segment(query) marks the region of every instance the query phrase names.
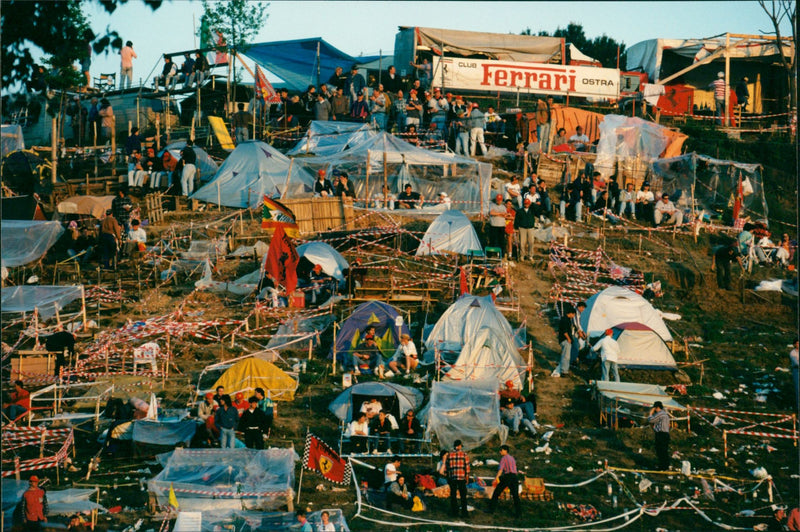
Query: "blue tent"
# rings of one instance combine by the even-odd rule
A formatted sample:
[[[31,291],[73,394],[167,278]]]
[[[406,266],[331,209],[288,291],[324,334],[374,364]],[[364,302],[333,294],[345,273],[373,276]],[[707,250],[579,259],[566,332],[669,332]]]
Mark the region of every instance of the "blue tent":
[[[363,58],[355,58],[337,49],[321,38],[315,38],[269,42],[251,45],[244,54],[262,67],[284,80],[288,89],[295,91],[305,91],[310,84],[316,85],[327,82],[337,66],[341,66],[346,74],[352,65],[358,62]],[[316,71],[319,63],[319,80]],[[319,46],[319,61],[317,59],[317,50]]]
[[[359,343],[365,330],[370,326],[375,326],[376,342],[384,358],[392,355],[399,344],[400,334],[409,334],[408,325],[404,322],[400,328],[396,327],[395,320],[400,315],[397,309],[392,306],[380,301],[370,301],[360,305],[343,323],[337,337],[335,346],[337,355],[337,361],[346,365],[350,365],[352,352]],[[333,357],[333,349],[330,356]]]

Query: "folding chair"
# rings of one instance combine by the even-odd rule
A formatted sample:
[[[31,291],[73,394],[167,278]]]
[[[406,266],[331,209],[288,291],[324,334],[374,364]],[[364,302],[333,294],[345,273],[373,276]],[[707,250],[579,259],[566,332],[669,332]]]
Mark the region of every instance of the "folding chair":
[[[100,91],[104,91],[113,90],[116,86],[116,73],[101,73],[99,77],[94,77],[94,87]]]

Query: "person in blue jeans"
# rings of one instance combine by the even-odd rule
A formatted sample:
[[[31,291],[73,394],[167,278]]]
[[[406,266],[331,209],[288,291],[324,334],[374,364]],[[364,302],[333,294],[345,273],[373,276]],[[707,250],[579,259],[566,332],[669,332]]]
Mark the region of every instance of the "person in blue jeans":
[[[230,396],[226,394],[221,397],[221,405],[215,413],[215,423],[220,432],[220,448],[235,448],[235,432],[238,422],[239,417],[238,410],[232,404]]]

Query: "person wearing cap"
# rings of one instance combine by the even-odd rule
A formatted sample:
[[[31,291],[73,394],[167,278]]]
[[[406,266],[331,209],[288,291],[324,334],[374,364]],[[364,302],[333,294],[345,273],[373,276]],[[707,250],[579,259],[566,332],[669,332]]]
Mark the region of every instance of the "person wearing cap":
[[[613,374],[615,382],[620,382],[620,378],[618,368],[618,361],[620,353],[620,347],[617,341],[613,337],[613,330],[609,328],[605,332],[604,336],[591,348],[595,352],[599,352],[602,364],[601,377],[600,381],[609,381],[609,374]]]
[[[345,92],[349,94],[351,105],[356,102],[358,95],[362,94],[363,90],[366,86],[366,82],[363,76],[358,71],[358,65],[353,64],[350,70],[350,74],[346,77],[344,88]]]
[[[537,219],[536,214],[536,210],[533,205],[530,197],[526,196],[523,202],[523,207],[517,210],[514,220],[514,227],[519,233],[519,261],[533,260],[534,248],[534,236]]]
[[[498,193],[488,209],[489,225],[489,239],[488,246],[495,247],[505,250],[505,246],[506,206],[503,202],[503,195]]]
[[[469,152],[469,129],[467,104],[464,103],[462,96],[457,96],[453,105],[449,106],[449,113],[453,116],[449,123],[451,130],[455,132],[455,146],[454,153],[467,156]]]
[[[715,105],[716,125],[722,125],[723,121],[722,117],[725,115],[725,99],[727,88],[724,72],[721,71],[717,73],[717,78],[708,85],[713,91]]]
[[[335,195],[338,197],[346,197],[355,198],[356,196],[353,184],[349,180],[348,172],[340,171],[339,182],[335,190]]]
[[[485,157],[488,153],[484,138],[484,131],[486,127],[486,121],[484,113],[480,111],[478,103],[472,103],[472,107],[469,113],[470,139],[470,155],[475,158],[477,151],[476,149],[479,145],[481,149],[481,154]]]
[[[446,97],[442,95],[441,89],[437,88],[433,90],[433,96],[431,101],[435,102],[435,107],[431,107],[431,122],[436,124],[438,129],[444,132],[446,140],[447,129],[446,128],[446,120],[450,105]]]
[[[399,374],[403,369],[407,375],[415,370],[419,363],[417,350],[413,341],[409,335],[404,333],[400,337],[400,343],[397,348],[395,353],[389,363],[389,367],[395,374]]]
[[[45,491],[39,485],[39,480],[38,476],[34,475],[29,478],[29,487],[23,494],[21,502],[21,510],[24,520],[24,529],[29,531],[42,529],[42,525],[47,522],[48,504]]]
[[[505,383],[505,387],[498,392],[501,402],[511,402],[517,407],[521,409],[523,415],[523,419],[530,421],[534,429],[538,425],[535,418],[536,412],[536,398],[533,392],[529,393],[527,397],[523,396],[521,392],[514,388],[514,382],[508,379]]]
[[[575,341],[576,333],[574,322],[575,310],[571,305],[564,311],[564,315],[560,318],[558,326],[558,340],[561,346],[560,361],[558,365],[550,376],[556,378],[569,375],[570,361],[573,343]]]
[[[651,191],[649,182],[645,181],[636,195],[636,217],[640,220],[650,223],[652,223],[654,219],[654,206],[655,198],[653,192]]]
[[[670,435],[669,435],[671,420],[670,416],[664,408],[662,401],[656,401],[650,411],[648,417],[648,422],[652,427],[655,434],[655,450],[658,462],[658,470],[665,471],[669,469],[669,449]]]
[[[259,400],[256,396],[252,396],[245,403],[247,406],[241,414],[238,425],[238,429],[244,433],[245,442],[246,448],[257,449],[264,449],[264,435],[266,435],[268,430],[266,414],[258,407]]]
[[[249,408],[249,402],[245,398],[243,392],[237,392],[234,397],[233,405],[237,410],[240,416]]]
[[[218,403],[214,399],[214,394],[210,392],[207,392],[204,397],[204,399],[198,406],[198,410],[197,417],[204,422],[207,421],[210,416],[213,416],[214,412],[218,407]]]
[[[464,518],[468,516],[467,503],[467,482],[470,472],[470,463],[467,454],[462,450],[463,446],[461,439],[456,439],[453,444],[453,450],[447,454],[444,460],[444,467],[447,480],[450,490],[450,516],[455,517],[459,516],[457,500],[457,496],[460,497],[461,509],[460,517]]]
[[[333,189],[330,182],[326,177],[326,169],[320,169],[317,173],[317,179],[314,185],[314,197],[327,197],[333,195]]]
[[[399,194],[395,205],[397,209],[417,209],[421,208],[424,201],[423,197],[419,193],[412,190],[412,185],[407,183],[404,187],[404,191]]]
[[[663,193],[660,201],[655,204],[654,211],[654,221],[656,226],[660,225],[663,221],[665,225],[674,224],[679,227],[683,222],[683,212],[674,205],[667,193]]]

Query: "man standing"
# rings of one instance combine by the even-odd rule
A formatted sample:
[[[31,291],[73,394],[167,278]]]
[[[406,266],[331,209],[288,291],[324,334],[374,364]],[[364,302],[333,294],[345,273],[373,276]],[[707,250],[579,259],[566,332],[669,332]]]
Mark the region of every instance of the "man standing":
[[[256,449],[263,449],[264,445],[264,436],[268,430],[266,414],[258,407],[259,399],[255,396],[249,397],[249,408],[242,413],[239,422],[239,428],[244,432],[245,444],[247,448]]]
[[[101,256],[102,264],[106,269],[110,269],[112,265],[112,259],[116,256],[118,243],[121,242],[121,229],[119,224],[112,214],[112,210],[108,208],[106,215],[101,224],[100,239],[100,243],[102,252]]]
[[[345,96],[343,88],[337,88],[336,91],[331,100],[332,110],[332,120],[339,121],[345,121],[347,120],[350,107],[347,96]]]
[[[390,94],[395,94],[402,89],[402,81],[400,77],[396,74],[396,69],[393,65],[388,67],[387,76],[382,80],[386,91]]]
[[[716,276],[718,288],[725,290],[730,290],[731,286],[731,263],[735,261],[742,267],[742,261],[737,249],[737,243],[733,241],[722,247],[715,252],[712,264],[712,271],[716,271]]]
[[[655,450],[658,462],[658,470],[665,471],[669,469],[669,454],[668,449],[670,438],[669,434],[670,428],[670,416],[665,410],[661,401],[656,401],[653,406],[649,414],[648,421],[651,424],[655,434]]]
[[[505,237],[506,215],[507,209],[503,202],[503,198],[502,194],[496,194],[494,203],[490,204],[488,213],[489,221],[489,246],[500,248],[501,252],[505,249],[504,241]]]
[[[345,92],[349,93],[351,105],[357,100],[357,96],[361,94],[366,84],[363,76],[358,71],[358,65],[353,64],[349,75],[346,80],[345,88]]]
[[[194,182],[196,171],[196,154],[193,148],[193,142],[188,140],[185,147],[181,151],[181,160],[183,163],[183,168],[181,178],[182,195],[189,197],[193,193],[194,187]]]
[[[602,365],[601,381],[608,381],[609,372],[613,373],[616,382],[620,382],[617,362],[620,354],[620,348],[618,343],[613,337],[613,329],[606,329],[604,337],[595,344],[592,350],[600,353]]]
[[[407,445],[414,452],[419,453],[420,447],[420,441],[422,437],[422,429],[413,409],[407,411],[405,418],[398,423],[400,427],[399,432],[400,441],[399,439],[400,452],[407,452]]]
[[[322,92],[319,92],[313,107],[314,120],[319,121],[328,121],[331,115],[332,109],[331,103],[327,100]]]
[[[488,513],[492,514],[496,507],[499,497],[507,487],[513,499],[515,516],[520,518],[521,514],[521,508],[518,485],[519,485],[517,467],[515,458],[509,454],[510,449],[508,445],[501,445],[500,450],[501,457],[497,474],[494,483],[495,487],[490,501]]]
[[[250,116],[244,109],[244,103],[240,102],[237,105],[238,111],[233,116],[231,120],[232,126],[234,130],[235,139],[237,144],[249,140],[249,131],[248,124],[250,120]]]
[[[470,135],[470,155],[475,158],[476,154],[476,147],[481,146],[481,153],[484,157],[487,156],[487,150],[484,139],[484,130],[486,126],[484,113],[480,111],[478,103],[473,103],[471,112],[469,113]]]
[[[131,41],[127,41],[125,46],[120,50],[121,62],[120,89],[124,89],[126,84],[125,82],[127,79],[127,88],[130,88],[132,81],[132,60],[138,56],[133,50]]]
[[[372,96],[370,97],[371,103],[370,111],[372,119],[372,123],[379,131],[383,131],[386,129],[387,117],[387,111],[388,111],[386,98],[382,91],[382,85],[379,85],[373,92]]]
[[[549,146],[551,111],[551,105],[553,101],[553,97],[548,97],[546,101],[540,99],[537,100],[536,113],[537,129],[536,134],[540,144],[540,148],[543,153],[547,153]]]
[[[458,439],[454,441],[453,450],[447,454],[445,461],[445,469],[448,483],[450,490],[450,515],[455,518],[458,514],[457,492],[461,500],[461,517],[467,517],[467,481],[470,471],[469,459],[462,449],[462,441]]]
[[[265,431],[268,436],[275,417],[275,404],[273,400],[265,395],[264,389],[260,387],[257,387],[254,392],[257,399],[259,408],[266,414],[266,422]]]
[[[558,339],[561,346],[561,350],[560,361],[556,369],[552,372],[551,377],[560,377],[569,375],[570,359],[573,343],[575,339],[575,329],[574,325],[575,309],[570,306],[565,310],[565,315],[560,318],[558,328]]]
[[[536,220],[536,214],[530,197],[526,197],[523,201],[523,207],[518,209],[514,219],[514,226],[519,232],[519,260],[521,261],[533,258],[534,248],[534,236]]]
[[[800,347],[799,349],[800,340],[795,339],[792,350],[789,355],[795,394],[795,411],[800,413]]]
[[[22,499],[22,510],[25,525],[24,529],[30,531],[42,529],[42,525],[47,522],[46,516],[48,512],[48,505],[45,491],[39,487],[39,479],[35,474],[29,478],[29,487],[24,493]]]
[[[725,97],[727,88],[726,83],[724,78],[725,76],[724,72],[720,71],[717,75],[717,79],[710,83],[709,87],[713,89],[715,106],[716,121],[717,125],[723,125],[723,117],[725,114]]]
[[[337,91],[341,89],[343,90],[347,81],[347,75],[343,73],[343,69],[341,66],[337,66],[334,73],[330,77],[327,84],[334,87]]]

